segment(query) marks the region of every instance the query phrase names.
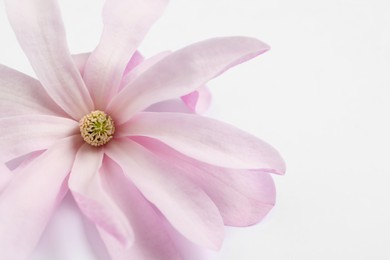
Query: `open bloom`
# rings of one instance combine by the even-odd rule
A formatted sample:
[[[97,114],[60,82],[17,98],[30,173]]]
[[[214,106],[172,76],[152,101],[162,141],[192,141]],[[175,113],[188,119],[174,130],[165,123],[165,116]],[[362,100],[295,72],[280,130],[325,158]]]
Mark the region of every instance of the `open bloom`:
[[[197,43],[172,53],[165,53],[143,60],[136,51],[139,43],[165,7],[167,0],[106,0],[103,12],[104,29],[99,45],[91,54],[71,56],[66,43],[64,30],[56,0],[6,0],[6,11],[19,42],[35,71],[39,81],[4,66],[0,66],[0,159],[5,163],[23,156],[21,164],[11,170],[0,164],[0,259],[23,259],[34,249],[53,211],[66,193],[70,192],[86,217],[95,224],[113,259],[181,259],[167,231],[171,226],[192,242],[211,249],[218,249],[223,239],[223,225],[246,226],[258,222],[273,207],[275,200],[275,188],[269,173],[283,174],[286,168],[278,152],[269,145],[251,135],[219,121],[193,114],[144,111],[158,102],[181,97],[193,107],[200,87],[232,66],[252,58],[268,50],[267,45],[255,39],[243,37],[217,38]]]

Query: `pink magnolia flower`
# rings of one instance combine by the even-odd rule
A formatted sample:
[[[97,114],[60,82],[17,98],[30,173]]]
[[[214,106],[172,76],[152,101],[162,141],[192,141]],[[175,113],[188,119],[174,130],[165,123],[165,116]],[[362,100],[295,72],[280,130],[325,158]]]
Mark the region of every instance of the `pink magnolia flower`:
[[[167,0],[106,0],[103,12],[104,30],[99,44],[91,54],[71,57],[65,39],[65,33],[56,0],[6,0],[6,10],[18,40],[36,73],[39,81],[4,66],[0,66],[0,157],[4,164],[22,156],[25,160],[13,170],[0,165],[0,259],[23,259],[34,249],[53,211],[67,192],[71,192],[76,202],[87,218],[95,224],[113,259],[182,259],[166,229],[172,227],[195,244],[217,250],[223,241],[224,225],[245,226],[255,224],[270,211],[275,201],[275,188],[269,173],[284,174],[285,166],[278,152],[269,145],[253,136],[222,122],[193,114],[166,112],[145,112],[148,107],[161,101],[182,97],[194,111],[198,109],[197,99],[206,93],[201,86],[231,67],[269,50],[267,45],[255,39],[243,37],[216,38],[194,44],[172,53],[163,53],[143,61],[136,49],[149,28],[159,16],[167,4]]]

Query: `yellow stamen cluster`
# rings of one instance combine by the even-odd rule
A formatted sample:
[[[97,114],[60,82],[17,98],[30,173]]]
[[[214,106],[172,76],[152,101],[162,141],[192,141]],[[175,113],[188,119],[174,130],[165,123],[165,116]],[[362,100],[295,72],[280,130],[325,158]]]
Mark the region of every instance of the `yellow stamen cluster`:
[[[115,131],[114,120],[104,112],[99,110],[90,112],[92,113],[84,116],[79,122],[80,130],[82,138],[83,136],[84,141],[91,145],[96,147],[101,146],[105,144],[112,139]]]

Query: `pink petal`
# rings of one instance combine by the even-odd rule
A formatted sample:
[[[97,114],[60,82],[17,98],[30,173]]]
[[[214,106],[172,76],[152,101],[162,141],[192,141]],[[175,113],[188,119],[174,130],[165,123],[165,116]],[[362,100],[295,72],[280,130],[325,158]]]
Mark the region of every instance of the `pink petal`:
[[[125,136],[145,136],[160,140],[176,150],[192,158],[212,165],[229,168],[244,169],[258,169],[279,174],[285,173],[285,164],[279,153],[271,146],[254,136],[225,123],[220,122],[216,120],[200,116],[188,114],[163,112],[159,113],[151,112],[142,112],[127,123],[121,126],[116,133],[118,137]]]
[[[0,118],[18,115],[38,114],[66,116],[66,115],[53,101],[38,81],[22,73],[2,65],[0,65]]]
[[[81,54],[76,54],[72,55],[72,58],[76,66],[81,74],[85,73],[84,72],[85,64],[86,64],[91,53],[79,53]],[[132,69],[139,65],[143,60],[143,58],[141,54],[137,51],[136,51],[127,64],[126,67],[124,74],[125,74],[129,73]]]
[[[183,101],[191,111],[198,114],[202,114],[206,112],[210,105],[212,99],[211,94],[209,90],[206,86],[203,86],[191,93],[181,97]]]
[[[176,229],[191,241],[202,246],[212,249],[218,249],[223,239],[223,221],[215,205],[204,192],[204,191],[185,178],[180,170],[173,165],[168,164],[158,158],[141,146],[128,139],[113,140],[108,144],[107,155],[121,166],[124,172],[147,199],[156,206],[172,225]]]
[[[72,58],[77,68],[81,75],[85,72],[84,71],[85,65],[90,55],[90,53],[80,53],[78,54],[74,54],[73,53]]]
[[[12,159],[31,152],[48,148],[51,145],[58,140],[78,133],[79,131],[78,123],[75,121],[70,119],[52,116],[40,115],[31,115],[29,116],[19,116],[0,119],[0,161],[6,162]]]
[[[135,113],[143,110],[153,104],[162,101],[179,97],[191,93],[204,84],[233,66],[250,59],[270,49],[267,45],[255,39],[243,37],[228,37],[226,38],[216,38],[194,44],[173,53],[159,62],[154,66],[144,73],[119,93],[110,103],[108,107],[108,111],[111,115],[115,115],[115,119],[118,124],[122,124],[131,118]]]
[[[137,141],[154,153],[168,162],[174,164],[182,169],[185,174],[202,188],[207,193],[217,206],[224,220],[225,225],[236,226],[249,226],[257,223],[275,206],[276,194],[274,183],[272,178],[268,173],[259,171],[240,170],[223,168],[213,166],[196,161],[179,153],[171,148],[160,142],[149,138],[138,138]]]
[[[63,184],[71,168],[74,159],[74,155],[79,143],[79,139],[72,137],[63,140],[55,144],[22,171],[16,173],[7,187],[2,193],[0,197],[0,259],[26,259],[37,243],[45,227],[51,216],[53,211],[66,193],[67,189]]]
[[[0,172],[5,173],[0,176],[0,193],[6,186],[11,181],[12,177],[16,174],[21,171],[29,165],[39,156],[44,152],[42,151],[36,151],[38,152],[33,152],[31,153],[15,159],[6,163],[5,168],[1,167],[2,163],[0,166]]]
[[[13,176],[12,172],[7,168],[4,164],[0,163],[0,195],[3,190],[8,184]]]
[[[136,78],[149,69],[164,58],[168,56],[168,55],[172,52],[166,51],[157,54],[145,60],[132,70],[127,73],[122,80],[121,85],[121,89],[135,80]]]
[[[57,1],[47,0],[5,0],[6,8],[9,19],[20,44],[23,49],[42,84],[51,98],[66,112],[74,118],[78,120],[93,109],[93,103],[87,89],[84,84],[80,74],[74,64],[70,55],[66,41],[65,31],[62,23]]]
[[[189,94],[182,97],[183,101],[189,109],[193,112],[201,114],[205,112],[208,108],[211,102],[211,95],[207,87],[204,86],[199,88],[193,92]],[[124,87],[132,82],[143,73],[150,69],[153,66],[173,52],[168,51],[164,51],[153,56],[145,60],[139,64],[132,70],[127,73],[122,80],[120,90],[124,88]]]
[[[123,76],[125,76],[127,74],[139,65],[144,61],[144,58],[139,51],[135,51],[129,62],[127,64],[124,71]]]
[[[103,149],[93,147],[85,143],[77,153],[76,158],[71,173],[68,184],[77,203],[84,214],[94,223],[124,244],[129,244],[133,238],[133,232],[125,216],[112,199],[104,190],[102,183],[102,175],[111,174],[103,170],[99,172],[103,159]]]
[[[167,3],[167,0],[107,0],[103,10],[103,14],[104,30],[99,44],[90,56],[87,62],[84,73],[84,79],[89,89],[97,108],[104,109],[111,97],[115,94],[119,87],[120,82],[128,62],[133,55],[140,43],[151,26],[162,13]]]
[[[103,170],[106,174],[102,175],[102,181],[105,188],[113,199],[116,201],[128,218],[133,228],[135,234],[135,238],[134,242],[131,246],[126,248],[110,236],[104,230],[100,229],[100,233],[107,247],[112,259],[148,259],[171,260],[176,260],[181,259],[169,236],[162,223],[163,220],[150,203],[144,198],[131,181],[126,178],[120,167],[109,158],[104,158]]]

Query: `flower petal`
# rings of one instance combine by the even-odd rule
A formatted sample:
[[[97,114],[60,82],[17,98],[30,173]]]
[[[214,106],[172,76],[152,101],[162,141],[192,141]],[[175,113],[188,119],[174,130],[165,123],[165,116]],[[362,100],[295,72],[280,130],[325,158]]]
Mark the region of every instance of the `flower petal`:
[[[206,86],[203,86],[191,93],[181,97],[182,100],[191,111],[198,114],[202,114],[206,112],[210,105],[212,99],[211,94],[209,90]]]
[[[74,54],[72,56],[73,62],[74,60],[75,65],[80,73],[82,75],[84,72],[85,65],[90,55],[89,51],[88,53],[84,53]]]
[[[70,137],[55,144],[22,171],[16,173],[0,197],[0,259],[26,259],[38,242],[41,235],[53,211],[66,193],[67,189],[63,184],[71,168],[74,159],[74,155],[79,143],[79,138]]]
[[[66,116],[66,115],[53,101],[38,81],[22,73],[2,65],[0,65],[0,118],[18,115],[38,114]]]
[[[241,37],[227,37],[225,38],[216,38],[194,44],[173,53],[159,62],[139,77],[125,88],[116,96],[111,101],[107,109],[110,114],[116,115],[115,119],[118,124],[122,124],[131,118],[135,113],[143,110],[153,104],[162,101],[179,97],[190,93],[233,66],[250,59],[270,49],[267,45],[253,38]]]
[[[144,61],[144,57],[142,55],[139,51],[135,51],[135,52],[128,63],[127,64],[125,69],[123,75],[124,76],[130,72]]]
[[[10,160],[33,151],[42,150],[47,148],[57,140],[70,136],[78,132],[78,123],[75,121],[70,119],[53,116],[39,115],[31,115],[29,116],[19,116],[0,119],[0,161],[6,162]]]
[[[6,8],[9,19],[20,44],[28,58],[40,81],[49,95],[64,111],[77,120],[92,110],[93,106],[92,100],[84,83],[71,58],[66,41],[65,31],[62,23],[57,1],[49,0],[38,0],[34,1],[26,0],[5,0]]]
[[[225,225],[236,226],[249,226],[257,223],[272,209],[275,204],[276,196],[275,186],[272,178],[267,172],[244,170],[230,169],[212,166],[192,159],[179,153],[161,142],[148,138],[142,137],[135,140],[164,160],[182,169],[184,174],[202,188],[207,193],[217,206],[224,220]]]
[[[132,70],[127,73],[123,78],[121,84],[121,89],[135,80],[136,78],[149,69],[164,58],[168,56],[171,52],[167,51],[166,51],[159,53],[145,60]]]
[[[103,12],[104,29],[101,38],[100,43],[90,56],[86,65],[83,77],[89,89],[97,108],[104,109],[111,97],[115,94],[119,87],[120,82],[128,62],[133,55],[140,43],[151,26],[161,14],[167,4],[168,0],[106,0]]]
[[[10,181],[13,176],[12,172],[7,168],[4,164],[0,163],[0,194]]]
[[[106,174],[102,174],[102,181],[106,189],[112,198],[116,201],[128,218],[133,228],[135,234],[135,238],[134,242],[131,246],[126,248],[110,236],[104,230],[100,229],[100,233],[107,247],[112,259],[150,259],[173,260],[181,259],[168,234],[164,227],[162,218],[131,182],[124,174],[120,167],[109,158],[105,158],[102,169]]]
[[[182,172],[173,165],[167,164],[138,144],[125,138],[112,141],[108,144],[107,155],[117,163],[119,164],[125,173],[146,198],[158,208],[171,224],[177,230],[190,240],[199,245],[212,249],[218,249],[222,243],[224,230],[222,219],[215,205],[204,192],[204,191],[182,176]]]
[[[80,73],[83,75],[85,66],[91,53],[81,53],[77,54],[73,54],[72,57],[73,60]],[[124,74],[124,75],[130,72],[131,71],[143,61],[143,56],[137,51],[136,51],[127,64],[126,67]]]
[[[160,140],[180,152],[192,158],[212,165],[229,168],[244,169],[261,169],[267,172],[282,174],[285,172],[285,164],[279,153],[271,146],[254,136],[225,123],[212,119],[196,115],[164,112],[159,113],[151,112],[141,112],[127,123],[121,126],[116,133],[118,137],[123,136],[145,136]]]
[[[124,214],[107,194],[102,186],[102,175],[109,174],[111,173],[104,171],[98,172],[103,162],[103,149],[98,149],[85,143],[77,153],[73,167],[70,176],[68,184],[77,203],[84,214],[95,224],[113,236],[125,245],[130,243],[133,238],[133,232]]]

